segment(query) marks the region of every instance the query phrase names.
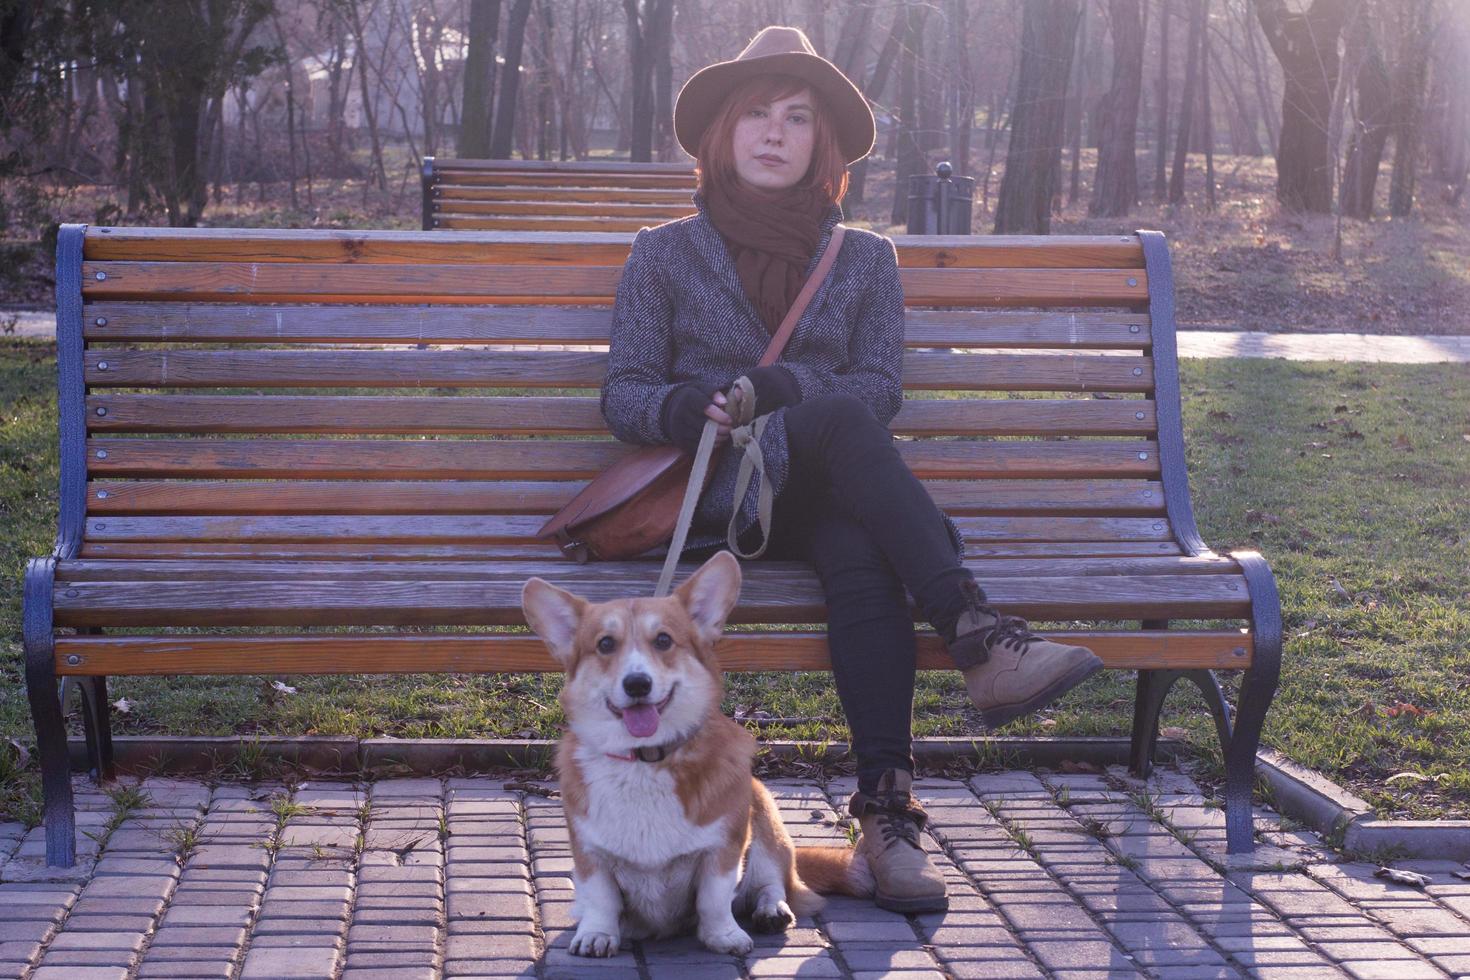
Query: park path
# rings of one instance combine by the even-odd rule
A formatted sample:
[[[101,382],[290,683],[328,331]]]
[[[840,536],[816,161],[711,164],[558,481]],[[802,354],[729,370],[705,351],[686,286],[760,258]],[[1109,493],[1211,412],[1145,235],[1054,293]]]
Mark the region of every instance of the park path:
[[[1277,333],[1181,329],[1178,334],[1180,356],[1188,358],[1271,358],[1313,361],[1400,363],[1470,363],[1470,336],[1401,336],[1351,333]],[[16,316],[15,333],[35,337],[53,337],[55,330],[54,314],[48,311],[0,311],[0,324]]]
[[[710,954],[689,938],[636,944],[610,960],[580,960],[566,952],[573,922],[567,824],[553,784],[467,778],[249,785],[158,779],[114,786],[108,794],[78,779],[81,858],[72,873],[44,867],[42,831],[0,824],[0,975],[35,980],[121,980],[156,977],[281,978],[597,977],[606,980],[696,977],[970,978],[1291,977],[1417,978],[1470,975],[1470,886],[1447,861],[1404,864],[1434,878],[1423,890],[1374,878],[1375,864],[1342,861],[1310,834],[1295,830],[1267,811],[1257,811],[1258,850],[1248,860],[1225,855],[1223,816],[1182,773],[1162,771],[1143,784],[1116,769],[1094,774],[1003,772],[958,779],[922,779],[916,789],[932,816],[924,842],[948,877],[952,908],[944,914],[903,917],[854,899],[837,899],[784,935],[758,937],[755,952],[743,957]],[[792,836],[805,843],[844,842],[841,802],[853,787],[846,781],[770,780]]]

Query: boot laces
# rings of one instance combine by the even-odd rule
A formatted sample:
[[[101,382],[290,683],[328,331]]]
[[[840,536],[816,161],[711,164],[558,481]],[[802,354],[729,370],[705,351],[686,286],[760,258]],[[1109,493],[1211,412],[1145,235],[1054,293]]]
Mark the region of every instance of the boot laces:
[[[1020,617],[995,614],[996,618],[996,623],[982,631],[982,641],[988,649],[1001,645],[1006,645],[1023,653],[1027,651],[1030,645],[1041,641],[1041,637],[1034,634],[1029,630],[1026,620]]]
[[[919,823],[905,810],[883,810],[877,816],[877,824],[886,849],[901,841],[916,849],[921,849],[919,838]]]
[[[978,618],[988,618],[994,621],[979,631],[982,644],[988,650],[998,645],[1006,645],[1024,654],[1031,644],[1041,641],[1040,637],[1031,632],[1025,619],[1015,616],[1003,616],[993,607],[985,604],[983,592],[973,580],[968,580],[961,585],[969,611]]]

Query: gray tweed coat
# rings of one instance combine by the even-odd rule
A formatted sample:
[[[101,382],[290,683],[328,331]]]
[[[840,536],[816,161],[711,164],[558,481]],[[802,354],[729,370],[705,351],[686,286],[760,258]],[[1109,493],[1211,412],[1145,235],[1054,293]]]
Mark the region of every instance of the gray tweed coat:
[[[771,339],[759,315],[747,298],[726,245],[708,217],[702,196],[694,195],[699,214],[638,232],[616,293],[611,332],[609,365],[600,404],[610,430],[619,440],[640,444],[667,443],[660,416],[665,397],[680,383],[698,379],[724,388],[757,363]],[[803,399],[826,393],[846,393],[861,399],[886,426],[897,413],[903,398],[901,375],[904,331],[904,301],[893,242],[882,234],[850,228],[826,282],[816,292],[778,362],[796,377]],[[734,485],[741,453],[725,450],[697,511],[687,548],[694,549],[722,542],[734,505]],[[788,483],[789,463],[785,408],[773,412],[760,441],[768,476],[778,498]],[[822,220],[823,234],[807,272],[818,262],[842,213],[835,205]],[[741,503],[740,532],[756,523],[756,482]]]

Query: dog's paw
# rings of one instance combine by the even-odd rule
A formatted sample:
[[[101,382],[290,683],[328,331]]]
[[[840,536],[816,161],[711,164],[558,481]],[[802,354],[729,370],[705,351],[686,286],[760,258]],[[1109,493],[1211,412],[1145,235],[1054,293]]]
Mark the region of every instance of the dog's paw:
[[[700,929],[699,939],[706,948],[714,952],[737,955],[742,955],[751,951],[755,945],[750,936],[732,922],[727,928],[722,926],[711,930]]]
[[[763,933],[777,933],[786,931],[795,921],[795,916],[788,904],[784,900],[771,904],[757,907],[752,914],[752,924],[756,931]]]
[[[569,951],[572,955],[587,957],[611,957],[619,952],[620,940],[618,935],[590,930],[579,929],[570,943]]]

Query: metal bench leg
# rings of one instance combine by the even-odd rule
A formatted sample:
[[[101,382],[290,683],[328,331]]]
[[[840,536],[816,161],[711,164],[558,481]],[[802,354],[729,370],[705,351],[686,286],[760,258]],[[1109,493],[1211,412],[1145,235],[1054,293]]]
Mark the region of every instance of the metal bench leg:
[[[1137,673],[1134,718],[1131,732],[1130,771],[1140,778],[1146,778],[1151,774],[1158,735],[1158,725],[1162,706],[1171,688],[1180,675],[1178,671],[1140,669]],[[1144,620],[1141,625],[1144,630],[1167,630],[1169,620]]]
[[[37,739],[37,756],[41,767],[48,865],[71,867],[75,862],[75,827],[66,726],[61,695],[55,671],[52,596],[54,576],[54,558],[39,558],[28,563],[24,577],[23,610],[23,644],[26,666],[27,688]]]
[[[99,783],[113,780],[115,776],[112,741],[110,727],[110,707],[105,676],[79,678],[85,737],[91,774],[93,779]]]
[[[1243,676],[1232,736],[1225,749],[1226,784],[1227,847],[1229,853],[1250,852],[1254,847],[1252,809],[1256,754],[1265,718],[1278,686],[1282,648],[1282,627],[1279,598],[1274,577],[1260,555],[1253,552],[1237,552],[1231,556],[1241,563],[1251,600],[1254,648],[1251,668]]]

